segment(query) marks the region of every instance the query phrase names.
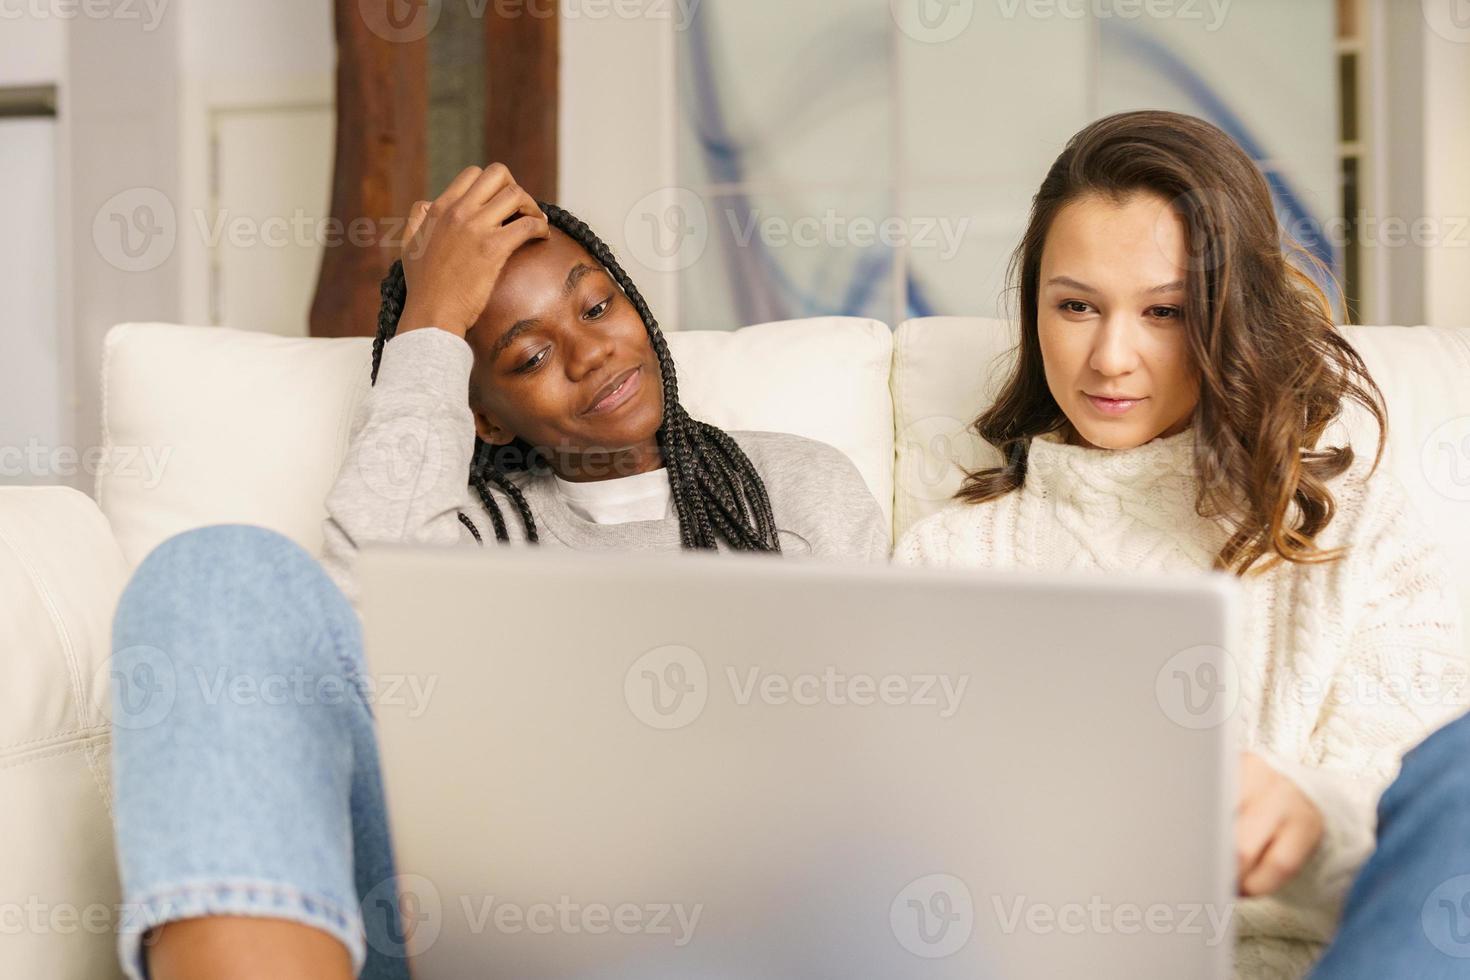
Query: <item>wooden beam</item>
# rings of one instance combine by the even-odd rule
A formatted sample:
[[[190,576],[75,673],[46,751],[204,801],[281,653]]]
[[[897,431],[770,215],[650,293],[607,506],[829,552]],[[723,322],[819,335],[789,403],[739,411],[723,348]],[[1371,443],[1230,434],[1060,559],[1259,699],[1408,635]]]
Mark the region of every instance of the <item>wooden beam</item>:
[[[334,0],[337,49],[335,158],[330,214],[344,234],[332,236],[324,253],[309,318],[311,335],[323,337],[375,335],[379,302],[378,284],[401,249],[401,224],[413,202],[426,197],[428,94],[426,34],[392,20],[395,0],[373,0],[383,6],[380,20],[361,0]]]
[[[499,14],[500,4],[489,4],[485,18],[486,111],[485,128],[486,162],[501,162],[508,166],[520,184],[538,200],[555,202],[558,193],[559,3],[516,4]]]

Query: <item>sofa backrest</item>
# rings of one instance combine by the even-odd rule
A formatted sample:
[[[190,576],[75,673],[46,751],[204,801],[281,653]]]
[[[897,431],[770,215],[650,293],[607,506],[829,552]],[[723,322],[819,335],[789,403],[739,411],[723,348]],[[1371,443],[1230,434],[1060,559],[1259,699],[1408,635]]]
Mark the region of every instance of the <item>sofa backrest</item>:
[[[1437,535],[1460,590],[1470,641],[1470,328],[1348,326],[1343,333],[1362,355],[1384,395],[1389,411],[1389,436],[1383,467],[1404,485],[1415,508]],[[968,429],[982,408],[992,403],[1014,359],[1015,329],[1007,322],[985,318],[935,317],[907,321],[896,330],[891,390],[894,398],[896,445],[894,516],[896,535],[949,502],[966,471],[999,463],[999,454]],[[1360,413],[1351,413],[1343,428],[1356,451],[1372,454],[1376,431]]]
[[[168,536],[191,527],[227,521],[256,523],[281,531],[316,553],[320,548],[324,500],[346,445],[353,409],[368,390],[370,341],[293,339],[213,327],[125,323],[108,334],[104,361],[104,426],[107,466],[98,478],[97,496],[131,565]],[[691,413],[727,428],[791,431],[830,443],[850,456],[891,518],[896,533],[949,502],[965,471],[996,462],[995,452],[967,430],[970,423],[993,398],[1013,356],[1014,329],[1004,321],[963,317],[911,319],[892,333],[878,321],[835,317],[765,324],[731,332],[676,332],[668,337],[679,367],[681,396]],[[1362,352],[1390,407],[1390,436],[1385,467],[1403,483],[1420,514],[1438,531],[1470,608],[1470,330],[1422,327],[1348,327],[1345,334]],[[1358,420],[1349,426],[1359,450],[1371,452],[1370,431]]]
[[[133,323],[112,328],[105,343],[103,417],[106,467],[99,474],[95,493],[129,562],[134,565],[166,538],[193,527],[224,522],[256,523],[282,532],[316,554],[321,550],[325,499],[346,448],[353,411],[369,389],[371,340],[292,339],[225,328]],[[829,317],[752,326],[736,331],[672,332],[667,339],[678,366],[681,400],[692,415],[731,430],[789,431],[831,444],[851,457],[888,516],[892,498],[893,434],[889,379],[893,336],[887,325],[868,319]]]

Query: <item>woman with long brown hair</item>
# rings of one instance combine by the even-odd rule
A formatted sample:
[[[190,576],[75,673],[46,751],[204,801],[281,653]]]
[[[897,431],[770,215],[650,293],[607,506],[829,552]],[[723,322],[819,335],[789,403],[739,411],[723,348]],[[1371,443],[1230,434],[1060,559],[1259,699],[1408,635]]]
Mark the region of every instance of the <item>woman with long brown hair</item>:
[[[959,567],[1173,574],[1214,569],[1239,577],[1242,615],[1229,651],[1239,679],[1240,789],[1235,825],[1239,888],[1237,976],[1301,977],[1332,935],[1351,879],[1373,845],[1374,804],[1407,749],[1464,706],[1466,672],[1457,616],[1443,565],[1389,474],[1376,471],[1387,419],[1383,399],[1359,355],[1335,328],[1329,300],[1299,267],[1279,228],[1264,175],[1224,132],[1191,116],[1151,111],[1120,114],[1093,123],[1073,137],[1044,178],[1012,265],[1020,332],[1017,361],[999,397],[973,428],[1000,453],[1001,465],[970,474],[954,505],[913,527],[895,549],[897,563]],[[1377,452],[1360,457],[1328,431],[1349,410],[1378,426]]]

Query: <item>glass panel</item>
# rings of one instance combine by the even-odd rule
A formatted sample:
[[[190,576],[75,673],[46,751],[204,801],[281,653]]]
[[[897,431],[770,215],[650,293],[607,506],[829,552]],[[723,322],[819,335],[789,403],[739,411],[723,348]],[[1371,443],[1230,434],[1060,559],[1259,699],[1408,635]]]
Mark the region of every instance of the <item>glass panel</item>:
[[[1362,285],[1360,191],[1360,167],[1358,159],[1351,157],[1343,159],[1341,178],[1342,210],[1345,217],[1346,238],[1343,248],[1343,286],[1346,322],[1359,324],[1362,294]]]
[[[436,197],[466,166],[482,166],[490,161],[484,160],[485,83],[485,33],[483,19],[474,15],[475,4],[447,3],[442,6],[440,19],[428,37],[429,52],[428,181],[428,194]]]
[[[706,247],[680,273],[682,329],[733,329],[747,324],[821,315],[868,316],[891,323],[896,311],[895,266],[899,253],[893,202],[887,189],[821,189],[750,191],[711,196],[702,203],[685,208],[708,234]]]
[[[1358,128],[1358,85],[1357,54],[1349,52],[1339,55],[1340,140],[1347,143],[1355,142],[1359,139]]]
[[[1226,131],[1266,171],[1278,214],[1310,252],[1329,269],[1338,269],[1337,257],[1324,232],[1339,206],[1337,136],[1326,122],[1337,117],[1333,4],[1325,0],[1234,0],[1214,22],[1207,13],[1197,17],[1098,18],[1100,114],[1142,108],[1163,108],[1200,116]]]

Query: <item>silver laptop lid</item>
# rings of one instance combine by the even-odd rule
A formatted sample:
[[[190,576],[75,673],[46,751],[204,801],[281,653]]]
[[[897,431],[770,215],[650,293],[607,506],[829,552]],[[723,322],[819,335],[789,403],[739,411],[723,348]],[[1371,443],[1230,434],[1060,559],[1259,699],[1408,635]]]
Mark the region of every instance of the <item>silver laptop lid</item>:
[[[1232,587],[1223,577],[1123,582],[823,565],[723,556],[636,557],[489,549],[381,549],[363,555],[364,619],[390,813],[418,980],[642,977],[1205,978],[1229,977],[1231,947],[1232,671],[1224,650]]]

